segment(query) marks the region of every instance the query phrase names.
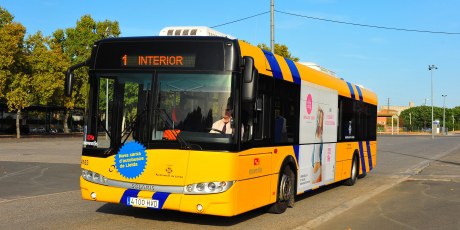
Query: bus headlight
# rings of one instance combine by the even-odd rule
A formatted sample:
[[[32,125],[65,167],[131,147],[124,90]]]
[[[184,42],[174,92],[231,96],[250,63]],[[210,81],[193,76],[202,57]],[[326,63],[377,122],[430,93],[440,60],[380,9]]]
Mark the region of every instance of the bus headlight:
[[[88,181],[99,184],[106,185],[108,184],[108,179],[105,177],[97,173],[93,172],[89,170],[83,169],[82,172],[82,178]]]
[[[184,193],[187,194],[208,194],[221,193],[226,191],[236,182],[234,181],[223,181],[219,182],[205,182],[193,184],[190,184],[184,187]]]

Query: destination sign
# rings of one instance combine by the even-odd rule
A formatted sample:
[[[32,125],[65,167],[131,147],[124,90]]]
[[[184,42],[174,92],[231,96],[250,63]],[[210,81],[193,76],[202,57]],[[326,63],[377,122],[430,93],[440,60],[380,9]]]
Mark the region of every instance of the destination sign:
[[[121,63],[122,67],[195,67],[195,55],[128,55],[126,54],[121,57]]]

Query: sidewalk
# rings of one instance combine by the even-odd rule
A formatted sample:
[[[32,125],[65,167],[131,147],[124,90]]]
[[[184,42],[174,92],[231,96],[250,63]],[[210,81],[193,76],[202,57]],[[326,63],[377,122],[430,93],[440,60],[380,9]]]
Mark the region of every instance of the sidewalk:
[[[460,229],[460,151],[456,151],[438,160],[433,161],[425,168],[415,175],[410,177],[401,183],[393,187],[327,222],[314,229],[426,229]]]

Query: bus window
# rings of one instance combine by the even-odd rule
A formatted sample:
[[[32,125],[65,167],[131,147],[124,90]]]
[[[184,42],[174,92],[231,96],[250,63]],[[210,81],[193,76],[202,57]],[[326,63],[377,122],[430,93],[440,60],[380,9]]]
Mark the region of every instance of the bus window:
[[[275,144],[290,143],[298,142],[299,124],[299,116],[297,115],[299,111],[299,104],[295,98],[300,98],[300,85],[289,82],[277,79],[275,81],[275,88],[274,92],[275,96],[274,103],[274,140]]]
[[[355,101],[351,99],[342,97],[340,97],[339,102],[340,119],[339,124],[339,140],[342,141],[354,141],[356,138],[355,133],[356,135],[355,105]]]

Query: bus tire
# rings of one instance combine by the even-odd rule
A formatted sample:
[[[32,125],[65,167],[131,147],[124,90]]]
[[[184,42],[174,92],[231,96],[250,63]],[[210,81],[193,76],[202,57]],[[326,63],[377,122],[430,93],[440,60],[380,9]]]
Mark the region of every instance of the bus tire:
[[[356,154],[353,157],[353,159],[351,169],[351,173],[350,178],[344,181],[344,184],[348,186],[353,186],[356,182],[358,178],[359,170],[359,160]]]
[[[278,184],[278,188],[277,201],[269,206],[267,210],[270,213],[280,214],[285,212],[288,207],[293,207],[295,202],[294,196],[295,196],[294,192],[295,186],[294,188],[295,182],[295,175],[290,166],[286,165],[283,169],[282,173],[280,175]]]

